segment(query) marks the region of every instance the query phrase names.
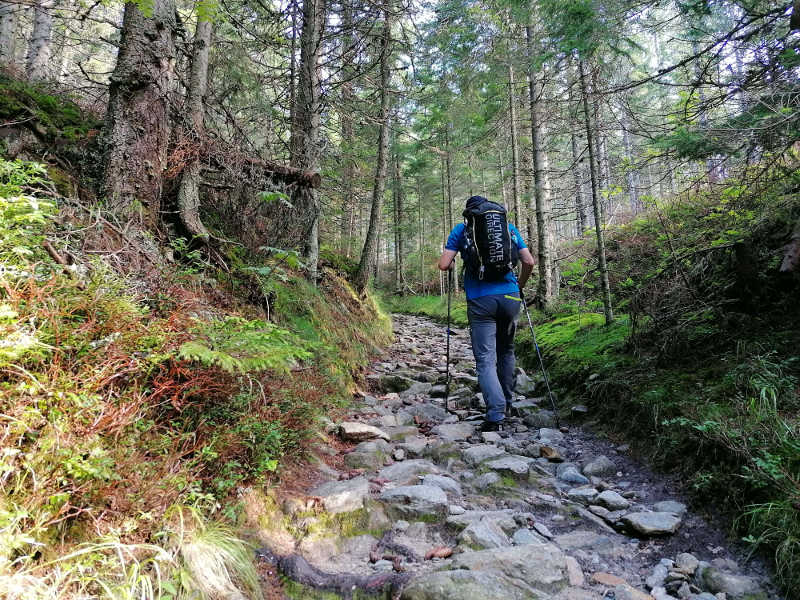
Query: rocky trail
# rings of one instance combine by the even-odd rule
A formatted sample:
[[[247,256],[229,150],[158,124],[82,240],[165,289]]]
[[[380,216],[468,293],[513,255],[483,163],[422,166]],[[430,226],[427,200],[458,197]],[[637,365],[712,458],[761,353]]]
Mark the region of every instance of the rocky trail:
[[[558,428],[536,381],[519,370],[516,399],[505,432],[478,434],[483,412],[467,331],[455,329],[451,342],[451,414],[444,406],[446,360],[444,327],[421,317],[394,315],[396,341],[368,375],[372,392],[364,395],[362,406],[344,422],[328,424],[330,434],[350,445],[330,443],[322,448],[337,468],[321,465],[326,480],[309,491],[306,497],[283,501],[283,527],[261,557],[297,584],[289,584],[292,598],[326,598],[318,590],[341,597],[381,597],[408,600],[491,600],[495,599],[622,600],[764,600],[778,598],[759,564],[744,563],[727,543],[723,532],[686,509],[673,482],[652,473],[629,457],[627,446],[616,446],[574,425]]]

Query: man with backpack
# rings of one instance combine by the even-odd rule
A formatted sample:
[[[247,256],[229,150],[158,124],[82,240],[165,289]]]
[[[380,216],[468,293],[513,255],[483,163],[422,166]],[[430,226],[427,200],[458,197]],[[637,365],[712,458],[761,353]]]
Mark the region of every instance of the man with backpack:
[[[514,339],[517,318],[523,301],[522,290],[533,269],[534,260],[516,227],[507,221],[506,211],[503,207],[480,196],[473,196],[468,199],[463,214],[465,221],[452,229],[438,264],[439,269],[446,271],[452,268],[455,255],[460,252],[465,265],[464,278],[472,345],[477,367],[478,379],[486,405],[486,415],[480,431],[498,431],[502,429],[507,403],[511,402],[514,389]],[[513,270],[518,260],[522,263],[519,280],[515,277]]]

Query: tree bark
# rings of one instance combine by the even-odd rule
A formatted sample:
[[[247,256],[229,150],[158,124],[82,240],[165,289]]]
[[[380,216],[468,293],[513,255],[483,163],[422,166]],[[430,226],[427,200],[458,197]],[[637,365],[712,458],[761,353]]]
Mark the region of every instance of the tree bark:
[[[523,224],[520,211],[520,198],[521,194],[520,171],[519,144],[518,137],[517,122],[515,85],[513,65],[508,64],[509,90],[510,133],[511,135],[512,157],[513,193],[513,200],[514,222],[519,229]]]
[[[539,87],[536,74],[533,69],[533,29],[531,25],[526,25],[526,36],[529,65],[529,102],[530,106],[533,184],[533,197],[535,201],[538,265],[538,275],[537,296],[543,308],[550,305],[557,295],[553,274],[552,218],[549,194],[546,183],[545,164],[542,130],[538,102]],[[528,235],[529,240],[533,240],[533,228],[529,217]]]
[[[169,111],[169,95],[172,90],[175,64],[176,13],[174,0],[154,0],[151,15],[145,16],[136,3],[126,3],[124,12],[122,34],[117,62],[109,85],[109,101],[104,130],[104,193],[111,209],[126,220],[138,220],[142,226],[155,230],[160,220],[160,199],[171,131]]]
[[[204,132],[204,118],[205,110],[204,99],[206,94],[209,52],[212,34],[212,24],[210,20],[198,18],[193,45],[192,63],[185,111],[193,130],[186,136],[194,138],[196,144],[201,144]],[[209,239],[209,234],[200,217],[200,200],[199,193],[201,164],[199,157],[195,157],[187,165],[182,174],[177,196],[180,218],[190,235],[207,243]]]
[[[635,214],[640,211],[640,205],[638,191],[638,173],[634,167],[635,155],[634,157],[633,147],[630,130],[630,119],[626,116],[623,125],[623,142],[628,163],[627,168],[626,178],[628,190],[630,210]]]
[[[396,243],[395,247],[397,268],[397,274],[396,289],[402,293],[404,286],[403,266],[404,248],[403,239],[404,235],[403,228],[404,202],[402,175],[399,158],[395,156],[395,200],[394,198],[395,212]]]
[[[354,162],[350,156],[353,146],[354,131],[351,112],[353,101],[353,74],[352,70],[353,50],[353,8],[351,0],[342,0],[341,5],[342,36],[341,63],[342,78],[340,104],[341,134],[342,138],[340,150],[343,161],[342,170],[342,185],[343,195],[342,202],[341,251],[349,258],[351,251],[353,217],[355,210],[353,199],[354,179],[355,175]]]
[[[15,4],[4,2],[0,2],[0,63],[7,65],[15,62],[17,20],[17,11],[20,7]]]
[[[369,224],[359,266],[354,278],[354,285],[358,292],[364,294],[370,279],[371,267],[377,264],[375,256],[378,245],[378,234],[381,209],[385,188],[389,134],[390,90],[389,91],[392,56],[392,40],[391,36],[392,20],[392,11],[391,0],[384,0],[384,17],[383,30],[381,38],[380,95],[379,135],[378,137],[376,167]]]
[[[26,69],[28,76],[31,80],[41,80],[48,77],[50,68],[52,44],[53,11],[56,5],[55,0],[41,0],[36,4],[33,29],[29,42],[26,63]]]
[[[800,219],[798,219],[790,240],[785,248],[784,255],[780,268],[780,272],[785,273],[796,272],[800,266]]]
[[[593,142],[592,121],[589,106],[588,90],[583,59],[579,59],[579,74],[586,129],[587,145],[589,155],[591,194],[595,220],[595,227],[598,251],[602,298],[606,325],[611,324],[614,319],[611,301],[610,289],[606,259],[603,223],[600,213],[600,204],[598,190],[598,176]]]

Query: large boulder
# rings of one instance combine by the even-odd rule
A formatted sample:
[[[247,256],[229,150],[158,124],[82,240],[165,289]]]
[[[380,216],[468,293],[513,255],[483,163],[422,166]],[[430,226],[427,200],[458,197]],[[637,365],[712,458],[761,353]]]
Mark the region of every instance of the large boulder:
[[[308,494],[320,498],[325,510],[331,513],[339,513],[355,511],[363,507],[365,499],[369,497],[369,481],[364,477],[359,477],[343,481],[332,481],[324,483],[311,490]]]
[[[445,493],[440,487],[425,485],[409,485],[386,490],[381,494],[379,499],[387,505],[387,511],[392,518],[416,520],[433,520],[445,517],[448,513],[448,501]]]
[[[437,436],[444,441],[451,442],[465,440],[473,434],[475,428],[472,424],[465,422],[461,422],[457,423],[438,425],[431,430],[431,433]]]
[[[767,596],[758,584],[755,579],[746,576],[733,574],[716,568],[704,565],[700,570],[698,579],[701,581],[702,587],[713,593],[723,593],[732,600],[766,600]]]
[[[507,453],[502,449],[494,445],[486,444],[484,445],[477,445],[466,448],[462,453],[462,458],[467,465],[475,466],[487,460],[501,456]]]
[[[608,457],[601,455],[587,463],[583,468],[583,474],[589,477],[595,476],[600,477],[612,474],[616,472],[616,466]]]

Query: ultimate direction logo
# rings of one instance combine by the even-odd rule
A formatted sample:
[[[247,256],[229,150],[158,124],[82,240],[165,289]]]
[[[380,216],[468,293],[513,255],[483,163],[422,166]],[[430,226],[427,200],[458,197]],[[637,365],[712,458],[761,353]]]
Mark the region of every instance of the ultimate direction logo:
[[[488,244],[489,262],[494,263],[502,263],[504,260],[504,251],[503,242],[505,221],[500,213],[494,212],[486,213],[486,221]]]

